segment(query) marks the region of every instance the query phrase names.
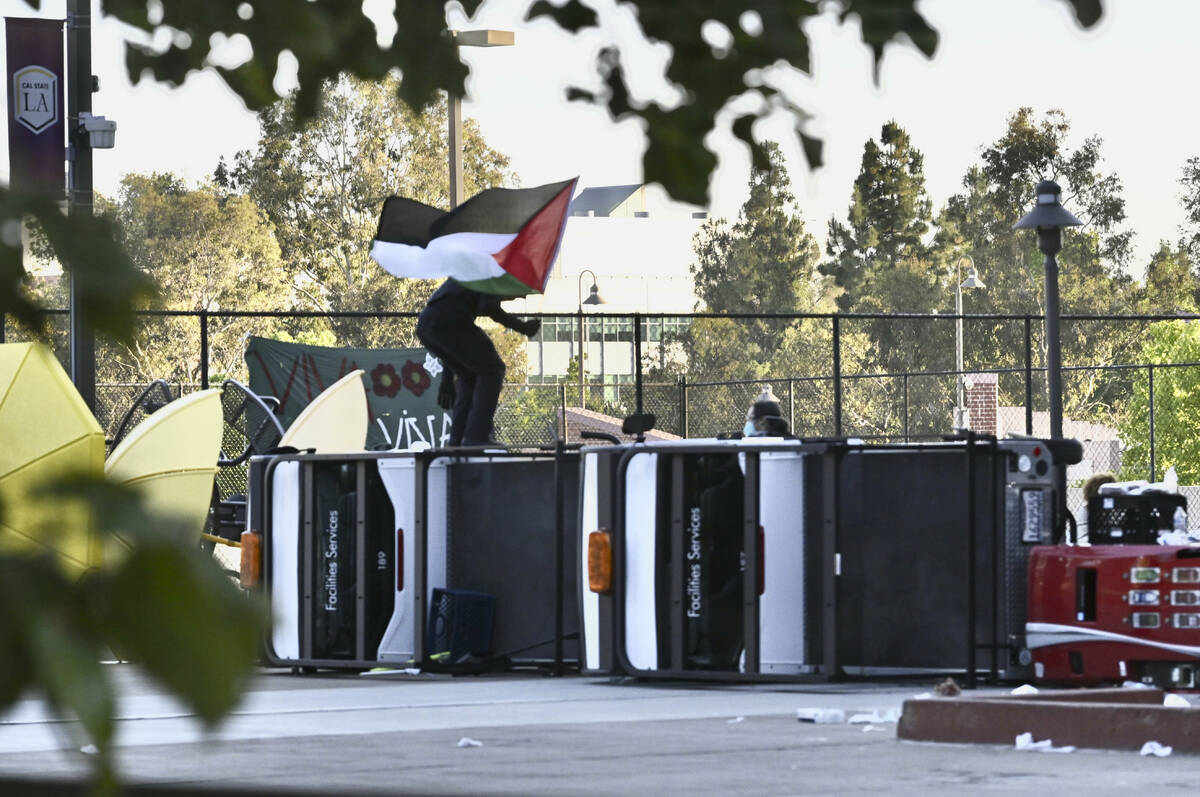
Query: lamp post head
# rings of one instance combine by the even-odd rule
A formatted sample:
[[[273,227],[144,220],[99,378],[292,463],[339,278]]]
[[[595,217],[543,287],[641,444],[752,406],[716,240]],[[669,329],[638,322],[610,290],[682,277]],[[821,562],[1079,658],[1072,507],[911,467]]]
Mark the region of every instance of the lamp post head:
[[[963,289],[970,289],[977,288],[982,289],[987,286],[978,278],[977,270],[973,267],[969,267],[967,274],[967,278],[958,286]]]
[[[607,302],[599,293],[597,284],[594,281],[590,288],[589,296],[581,302],[584,305],[598,305],[607,304]]]
[[[1061,228],[1068,226],[1079,226],[1084,223],[1068,211],[1061,204],[1061,188],[1055,181],[1043,180],[1036,187],[1037,200],[1034,208],[1026,214],[1014,225],[1014,229],[1037,229],[1039,249],[1046,255],[1053,255],[1061,249]]]
[[[1037,201],[1035,207],[1015,224],[1014,229],[1040,228],[1074,226],[1079,226],[1084,223],[1068,211],[1061,204],[1061,187],[1052,180],[1043,180],[1036,186]]]
[[[580,271],[577,282],[577,297],[579,300],[580,310],[584,304],[592,306],[606,304],[607,302],[599,293],[595,274],[591,269],[585,268]],[[582,299],[582,288],[583,280],[585,275],[590,275],[592,280],[588,298]]]

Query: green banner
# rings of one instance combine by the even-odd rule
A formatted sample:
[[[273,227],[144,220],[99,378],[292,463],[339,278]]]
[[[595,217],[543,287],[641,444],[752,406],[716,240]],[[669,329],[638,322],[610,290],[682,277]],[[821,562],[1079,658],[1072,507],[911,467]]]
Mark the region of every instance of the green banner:
[[[335,381],[354,370],[362,368],[369,412],[368,449],[406,449],[422,442],[437,447],[447,445],[452,417],[435,403],[443,370],[440,361],[422,348],[394,349],[370,349],[311,346],[251,336],[244,356],[249,369],[249,386],[255,393],[277,397],[280,403],[280,416],[285,429],[309,402]]]

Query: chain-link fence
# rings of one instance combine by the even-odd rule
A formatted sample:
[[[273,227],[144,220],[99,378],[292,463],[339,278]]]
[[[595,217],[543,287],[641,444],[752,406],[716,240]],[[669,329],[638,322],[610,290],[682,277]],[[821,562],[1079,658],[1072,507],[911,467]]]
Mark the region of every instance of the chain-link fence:
[[[979,432],[1049,435],[1045,347],[1041,316],[1015,315],[728,314],[541,314],[542,330],[530,341],[496,327],[493,335],[509,366],[509,379],[496,414],[496,439],[514,446],[539,446],[576,437],[573,410],[611,420],[619,432],[620,420],[636,412],[653,413],[659,431],[683,437],[706,437],[740,430],[748,408],[766,385],[773,392],[793,433],[807,437],[841,436],[892,442],[935,438],[952,432],[958,416]],[[1168,465],[1179,469],[1181,483],[1200,483],[1200,365],[1169,345],[1179,323],[1194,324],[1198,319],[1160,316],[1062,316],[1063,432],[1084,442],[1086,460],[1070,474],[1076,485],[1092,471],[1110,471],[1122,478],[1160,479]],[[177,396],[231,378],[248,381],[244,350],[251,334],[325,346],[415,347],[415,313],[150,312],[140,313],[134,344],[97,343],[95,415],[110,436],[142,389],[154,379],[166,379]],[[48,338],[64,364],[69,360],[66,313],[50,314]],[[0,340],[21,340],[30,336],[0,319]]]

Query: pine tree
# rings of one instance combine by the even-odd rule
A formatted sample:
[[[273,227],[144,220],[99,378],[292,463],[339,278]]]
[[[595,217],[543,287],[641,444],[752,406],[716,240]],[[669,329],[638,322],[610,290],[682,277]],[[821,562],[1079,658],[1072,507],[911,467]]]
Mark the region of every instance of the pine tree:
[[[696,259],[691,268],[700,309],[723,313],[826,312],[829,307],[827,281],[817,271],[820,248],[801,220],[778,145],[766,142],[769,168],[752,173],[749,196],[734,223],[719,218],[706,223],[693,241]],[[739,380],[739,385],[706,387],[703,397],[706,413],[715,425],[710,428],[693,423],[693,433],[704,428],[707,434],[740,428],[746,409],[759,389],[757,381],[770,375],[815,373],[826,368],[831,356],[829,324],[820,320],[703,318],[694,320],[687,332],[667,342],[682,353],[673,369],[708,381]],[[791,421],[794,429],[815,433],[823,428],[822,408],[799,404]]]
[[[753,172],[750,181],[750,194],[733,225],[722,219],[709,220],[697,235],[694,244],[697,261],[691,267],[696,293],[703,308],[715,312],[741,313],[811,311],[821,297],[823,284],[816,272],[818,249],[815,239],[806,230],[790,189],[790,181],[778,144],[766,142],[770,168]]]
[[[860,172],[854,183],[852,199],[845,224],[836,219],[830,219],[826,251],[831,260],[821,266],[822,272],[833,277],[843,292],[838,299],[838,307],[846,312],[857,307],[864,297],[874,295],[884,307],[896,310],[914,311],[918,308],[897,305],[897,295],[880,295],[878,281],[885,272],[892,272],[903,262],[923,261],[927,256],[926,238],[932,216],[931,203],[926,190],[922,153],[914,147],[907,132],[893,121],[882,126],[878,143],[872,138],[865,143]]]

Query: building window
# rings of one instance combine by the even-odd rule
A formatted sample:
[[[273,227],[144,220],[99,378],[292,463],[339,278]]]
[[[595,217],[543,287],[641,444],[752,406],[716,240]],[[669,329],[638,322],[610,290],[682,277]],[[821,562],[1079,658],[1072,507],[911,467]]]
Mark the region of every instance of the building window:
[[[539,339],[543,342],[572,342],[576,335],[576,322],[569,318],[552,318],[548,317],[543,319],[542,327],[539,333]]]
[[[646,342],[661,342],[665,336],[672,338],[676,338],[688,330],[688,318],[653,318],[646,319],[644,329]]]

